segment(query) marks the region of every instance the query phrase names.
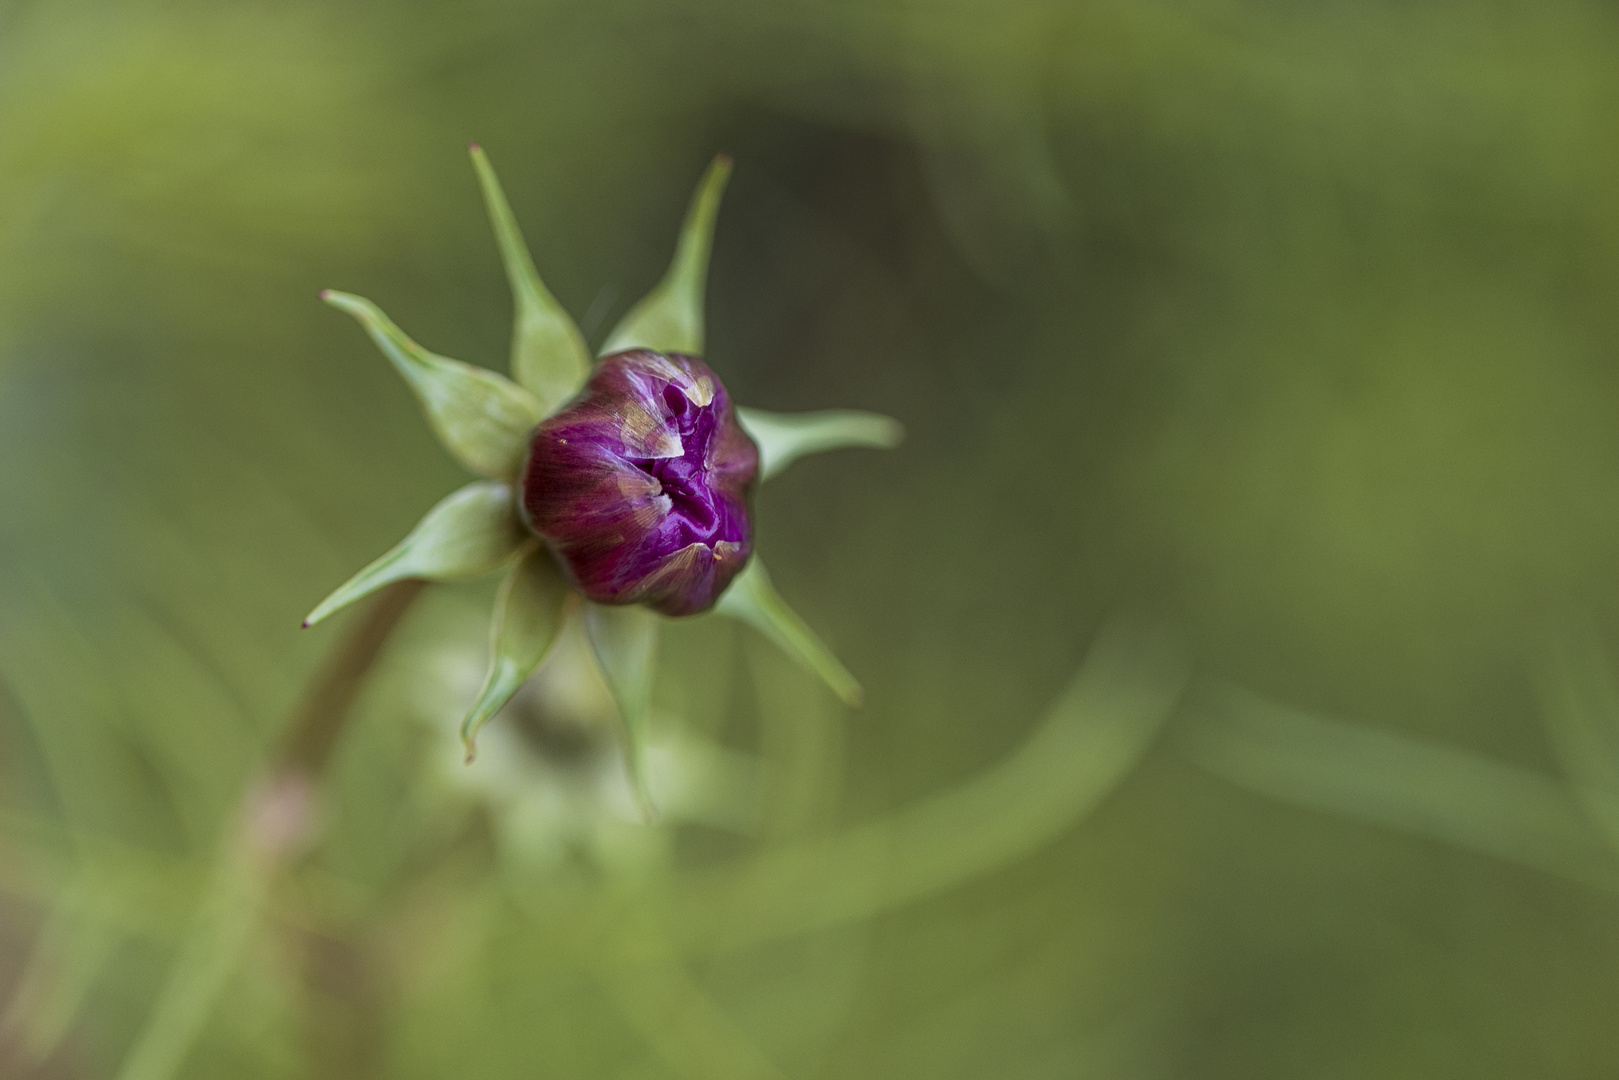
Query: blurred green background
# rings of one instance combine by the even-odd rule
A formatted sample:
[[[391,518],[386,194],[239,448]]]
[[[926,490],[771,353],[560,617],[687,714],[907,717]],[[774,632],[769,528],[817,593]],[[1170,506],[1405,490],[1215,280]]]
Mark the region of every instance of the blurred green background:
[[[873,408],[907,424],[904,447],[806,460],[760,494],[756,519],[778,585],[866,684],[866,708],[847,715],[745,635],[708,621],[671,633],[657,690],[662,707],[797,793],[762,834],[665,825],[653,886],[578,858],[514,885],[491,826],[428,779],[447,749],[431,737],[445,650],[478,656],[492,584],[433,589],[384,661],[333,761],[322,841],[279,880],[179,1057],[183,1077],[1410,1078],[1606,1077],[1619,1074],[1619,900],[1599,837],[1544,872],[1547,843],[1481,840],[1520,780],[1553,832],[1602,799],[1570,796],[1544,716],[1546,627],[1574,615],[1600,668],[1619,634],[1619,9],[1594,2],[1359,3],[862,0],[191,4],[0,0],[0,1008],[0,1076],[118,1077],[183,944],[229,819],[338,626],[299,632],[299,618],[464,478],[428,433],[406,388],[350,321],[315,300],[324,286],[366,294],[433,350],[501,369],[511,306],[464,145],[488,148],[547,282],[594,342],[661,273],[690,187],[716,150],[736,154],[709,280],[709,358],[739,401],[769,409]],[[831,925],[680,958],[665,997],[602,977],[568,948],[575,929],[511,899],[582,890],[575,914],[801,837],[837,834],[973,782],[1027,738],[1113,612],[1145,609],[1182,635],[1195,672],[1184,708],[1097,812],[925,895]],[[1305,727],[1293,755],[1244,754],[1229,687],[1331,718],[1499,767],[1455,788]],[[670,1002],[702,1002],[717,1042],[659,1043]]]

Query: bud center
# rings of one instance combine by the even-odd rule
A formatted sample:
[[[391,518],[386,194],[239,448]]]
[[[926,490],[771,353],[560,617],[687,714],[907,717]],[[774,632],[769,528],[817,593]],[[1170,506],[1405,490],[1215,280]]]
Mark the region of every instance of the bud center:
[[[712,542],[721,524],[706,462],[719,425],[712,403],[697,405],[678,387],[672,384],[665,387],[662,397],[683,450],[678,457],[629,459],[630,463],[655,479],[671,502],[670,517],[676,525],[680,543]]]

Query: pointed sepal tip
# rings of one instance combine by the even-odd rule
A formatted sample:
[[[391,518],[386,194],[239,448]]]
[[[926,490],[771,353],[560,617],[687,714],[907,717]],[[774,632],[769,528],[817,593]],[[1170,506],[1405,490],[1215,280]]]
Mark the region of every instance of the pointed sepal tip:
[[[904,441],[905,429],[898,421],[880,414],[856,410],[837,409],[795,414],[781,414],[740,406],[736,411],[738,421],[755,443],[760,453],[760,480],[770,479],[800,457],[840,448],[892,449]]]
[[[678,237],[675,253],[665,274],[647,295],[637,302],[610,333],[602,350],[603,356],[633,348],[702,355],[704,351],[704,305],[710,254],[720,203],[734,164],[729,154],[720,154],[714,159],[701,178],[691,200]]]
[[[540,403],[542,415],[549,415],[573,396],[589,375],[590,355],[583,337],[570,316],[542,282],[514,214],[488,156],[479,144],[471,143],[469,152],[513,297],[514,318],[510,357],[511,376]]]
[[[518,554],[527,538],[514,513],[511,486],[497,481],[479,481],[462,488],[436,504],[400,543],[357,573],[319,604],[302,622],[306,628],[348,605],[396,581],[414,577],[434,581],[467,579],[498,570]]]
[[[445,448],[472,472],[501,480],[514,475],[527,447],[527,437],[545,413],[532,393],[493,372],[430,352],[409,337],[373,303],[361,296],[325,289],[322,300],[355,318],[416,394],[429,423]]]
[[[862,687],[825,644],[786,603],[776,590],[760,559],[756,554],[720,598],[714,611],[752,626],[808,671],[820,678],[843,703],[851,707],[860,707],[865,701]]]

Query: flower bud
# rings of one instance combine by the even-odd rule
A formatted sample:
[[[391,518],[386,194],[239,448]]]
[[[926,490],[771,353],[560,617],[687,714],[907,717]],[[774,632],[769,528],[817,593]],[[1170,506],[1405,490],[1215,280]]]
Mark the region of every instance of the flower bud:
[[[605,356],[578,397],[535,429],[522,479],[521,502],[525,523],[546,541],[587,598],[609,604],[643,603],[669,616],[694,614],[710,608],[751,555],[750,491],[759,469],[759,451],[737,421],[730,399],[718,377],[698,357],[637,349]]]

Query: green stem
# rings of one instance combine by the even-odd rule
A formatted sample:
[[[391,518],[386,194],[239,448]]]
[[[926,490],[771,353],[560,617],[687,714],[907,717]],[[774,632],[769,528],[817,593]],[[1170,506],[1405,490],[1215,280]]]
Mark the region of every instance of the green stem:
[[[377,594],[361,620],[357,622],[313,680],[288,729],[277,764],[283,769],[300,769],[317,778],[324,771],[357,692],[391,634],[427,583],[419,579],[407,579],[389,585]]]
[[[282,748],[264,774],[248,787],[239,812],[206,885],[184,941],[145,1024],[117,1076],[117,1080],[169,1080],[182,1066],[260,917],[278,872],[314,838],[317,787],[350,713],[355,696],[383,647],[426,583],[407,579],[383,589],[316,675],[289,726]]]

